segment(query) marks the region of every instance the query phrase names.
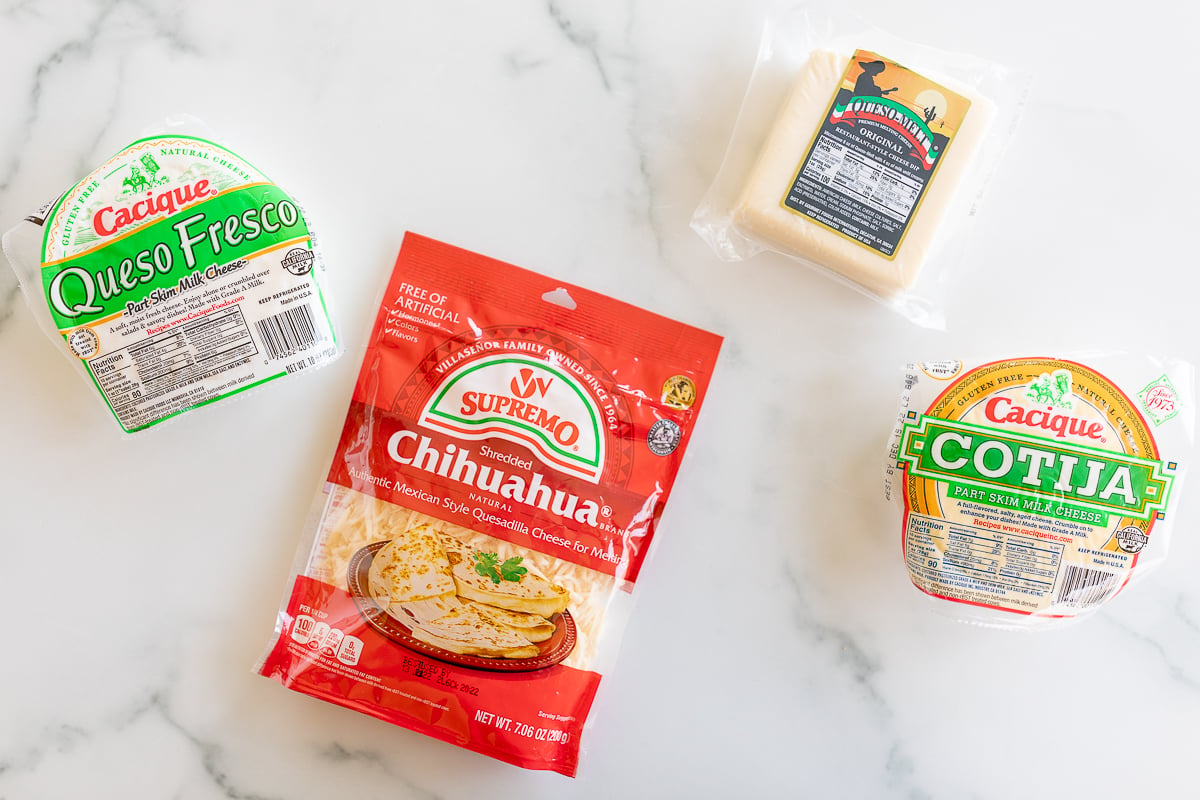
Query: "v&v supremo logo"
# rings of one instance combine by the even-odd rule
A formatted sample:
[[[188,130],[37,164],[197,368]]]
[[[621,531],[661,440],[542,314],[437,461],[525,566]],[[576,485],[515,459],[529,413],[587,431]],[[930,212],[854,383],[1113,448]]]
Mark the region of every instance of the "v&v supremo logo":
[[[480,440],[494,437],[527,447],[541,462],[556,470],[597,484],[603,471],[605,447],[603,417],[596,401],[591,394],[567,373],[547,363],[517,354],[499,354],[471,361],[450,372],[425,406],[419,423],[458,438]]]

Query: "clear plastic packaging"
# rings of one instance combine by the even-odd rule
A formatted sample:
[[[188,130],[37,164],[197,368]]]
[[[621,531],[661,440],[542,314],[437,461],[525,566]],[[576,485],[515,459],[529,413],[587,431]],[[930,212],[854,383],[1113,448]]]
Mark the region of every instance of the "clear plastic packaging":
[[[1080,358],[1034,357],[910,363],[885,468],[885,493],[901,514],[902,551],[914,586],[936,601],[938,609],[963,621],[1008,628],[1048,628],[1091,614],[1166,558],[1194,441],[1194,379],[1192,365],[1175,359],[1104,353]]]
[[[900,39],[852,19],[801,9],[775,16],[765,23],[758,59],[721,166],[694,214],[690,225],[723,261],[740,261],[769,250],[824,272],[891,307],[921,326],[942,328],[947,279],[958,263],[970,219],[1021,113],[1029,77],[970,55],[947,52]]]
[[[88,382],[125,433],[141,431],[190,410],[286,376],[330,363],[340,353],[327,309],[324,265],[313,229],[298,202],[238,154],[213,141],[198,120],[181,118],[166,121],[129,144],[53,201],[34,212],[3,237],[3,249],[40,327]]]

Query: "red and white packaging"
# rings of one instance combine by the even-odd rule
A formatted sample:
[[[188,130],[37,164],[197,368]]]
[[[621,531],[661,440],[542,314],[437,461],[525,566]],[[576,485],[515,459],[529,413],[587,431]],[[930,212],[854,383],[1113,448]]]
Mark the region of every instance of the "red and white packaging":
[[[585,723],[627,615],[628,605],[695,424],[721,343],[721,338],[608,297],[420,236],[406,235],[375,323],[326,482],[318,492],[290,587],[279,612],[274,640],[257,669],[284,686],[526,768],[575,775]]]

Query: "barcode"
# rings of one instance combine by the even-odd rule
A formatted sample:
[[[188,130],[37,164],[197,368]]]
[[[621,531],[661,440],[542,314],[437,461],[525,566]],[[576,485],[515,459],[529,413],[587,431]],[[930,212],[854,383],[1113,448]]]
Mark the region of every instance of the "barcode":
[[[1117,575],[1108,571],[1089,569],[1075,565],[1065,564],[1063,577],[1056,594],[1055,600],[1058,604],[1081,608],[1097,605],[1107,599],[1118,587]]]
[[[271,359],[278,359],[309,348],[317,342],[324,340],[322,332],[317,330],[313,314],[308,304],[290,309],[255,322],[255,327],[259,337],[263,342]]]

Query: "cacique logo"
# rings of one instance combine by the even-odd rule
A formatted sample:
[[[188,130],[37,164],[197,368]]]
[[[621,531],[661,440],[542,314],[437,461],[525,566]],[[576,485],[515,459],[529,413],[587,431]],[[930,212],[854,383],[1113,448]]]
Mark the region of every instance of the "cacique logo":
[[[1105,424],[1096,421],[1061,413],[1054,413],[1054,407],[1028,409],[1001,395],[987,400],[984,412],[987,419],[994,423],[1010,423],[1048,432],[1058,439],[1069,436],[1104,442]]]
[[[601,414],[595,398],[567,373],[551,364],[517,354],[490,355],[465,364],[449,374],[427,402],[419,424],[462,439],[480,440],[494,437],[527,447],[541,462],[556,470],[597,484],[603,471],[605,446]]]
[[[202,179],[193,183],[156,192],[151,190],[142,198],[127,206],[106,206],[97,211],[93,217],[93,228],[100,237],[110,236],[133,223],[158,215],[170,215],[192,203],[215,193],[207,179]]]

